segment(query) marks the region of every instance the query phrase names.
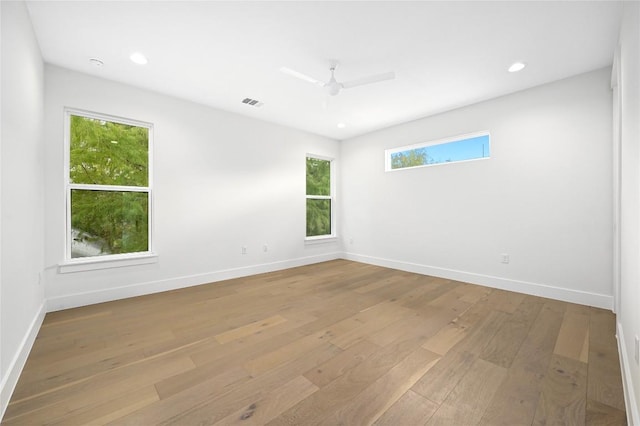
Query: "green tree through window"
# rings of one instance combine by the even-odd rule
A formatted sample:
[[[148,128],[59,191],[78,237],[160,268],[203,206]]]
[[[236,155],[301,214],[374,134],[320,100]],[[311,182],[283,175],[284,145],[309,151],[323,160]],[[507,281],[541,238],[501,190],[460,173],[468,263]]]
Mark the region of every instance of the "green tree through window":
[[[69,174],[68,193],[70,209],[70,224],[69,237],[71,258],[143,252],[150,251],[149,242],[149,128],[102,119],[69,114]]]
[[[412,167],[430,164],[433,162],[428,156],[426,151],[423,147],[422,149],[415,149],[403,152],[396,153],[391,155],[392,165],[392,169]]]
[[[306,237],[332,235],[332,205],[331,182],[331,161],[312,157],[306,157]]]

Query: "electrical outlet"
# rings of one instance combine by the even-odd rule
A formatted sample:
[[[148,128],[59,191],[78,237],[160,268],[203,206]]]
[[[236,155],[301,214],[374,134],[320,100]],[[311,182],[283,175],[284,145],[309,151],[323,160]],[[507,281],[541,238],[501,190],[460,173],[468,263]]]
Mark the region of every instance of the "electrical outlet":
[[[352,238],[349,239],[349,244],[353,245],[352,244],[354,243],[354,239]]]
[[[242,246],[241,249],[241,254],[246,255],[247,253],[247,248],[246,246]]]
[[[640,365],[640,341],[638,335],[636,335],[635,338],[635,358],[636,364]]]
[[[265,244],[263,244],[263,250],[264,252],[268,252],[268,246],[265,242]]]
[[[499,256],[501,256],[501,263],[506,264],[508,264],[510,261],[509,254],[503,253]]]

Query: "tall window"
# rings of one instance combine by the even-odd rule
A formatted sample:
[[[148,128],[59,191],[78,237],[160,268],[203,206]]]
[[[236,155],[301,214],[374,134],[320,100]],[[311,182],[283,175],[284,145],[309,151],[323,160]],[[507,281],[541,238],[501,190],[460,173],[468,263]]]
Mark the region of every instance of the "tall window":
[[[488,132],[481,132],[472,134],[453,137],[445,139],[408,146],[386,150],[385,156],[386,166],[386,171],[448,163],[467,161],[481,159],[485,159],[490,157],[490,136]]]
[[[151,210],[150,151],[152,128],[149,124],[102,115],[71,110],[66,111],[67,182],[66,186],[67,208],[67,259],[103,256],[118,257],[129,257],[133,255],[151,252]]]
[[[306,235],[308,238],[319,237],[327,237],[335,235],[334,228],[333,194],[332,169],[332,160],[311,156],[306,156]]]

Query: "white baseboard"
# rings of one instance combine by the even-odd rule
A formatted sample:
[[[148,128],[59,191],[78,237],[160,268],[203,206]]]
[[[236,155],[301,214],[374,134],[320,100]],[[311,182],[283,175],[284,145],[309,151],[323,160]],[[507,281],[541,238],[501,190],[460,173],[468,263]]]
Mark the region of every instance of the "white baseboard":
[[[627,421],[628,425],[634,426],[640,426],[640,409],[636,403],[635,391],[634,390],[631,369],[631,365],[627,356],[626,342],[621,324],[616,322],[616,335],[618,343],[618,351],[620,356],[621,372],[624,392]]]
[[[11,397],[28,357],[44,319],[46,312],[46,304],[44,301],[38,310],[29,327],[8,367],[7,372],[0,383],[0,419],[3,418]]]
[[[47,301],[47,312],[51,312],[66,309],[100,303],[183,288],[225,280],[244,277],[257,274],[270,272],[317,263],[341,258],[341,253],[336,252],[325,254],[269,263],[253,265],[239,268],[229,269],[200,274],[179,277],[89,292],[79,293],[50,298]]]
[[[503,278],[431,266],[350,253],[344,253],[342,258],[350,260],[426,275],[459,281],[538,296],[542,297],[611,310],[613,306],[613,297],[609,295],[597,294],[547,285]]]
[[[406,262],[350,253],[333,252],[326,254],[237,268],[179,277],[89,292],[77,293],[47,299],[47,312],[55,311],[171,290],[274,271],[332,260],[340,258],[411,272],[454,280],[533,295],[612,310],[613,304],[613,296],[580,291],[547,285],[503,278]]]

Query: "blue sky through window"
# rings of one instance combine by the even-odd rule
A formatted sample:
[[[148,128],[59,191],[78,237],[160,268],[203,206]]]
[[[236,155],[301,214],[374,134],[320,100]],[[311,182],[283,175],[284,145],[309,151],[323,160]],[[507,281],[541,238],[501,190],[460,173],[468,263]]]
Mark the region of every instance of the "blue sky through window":
[[[444,143],[425,146],[396,152],[391,154],[391,159],[392,169],[411,167],[423,165],[438,164],[450,162],[455,162],[490,157],[490,152],[489,134],[477,136]]]

